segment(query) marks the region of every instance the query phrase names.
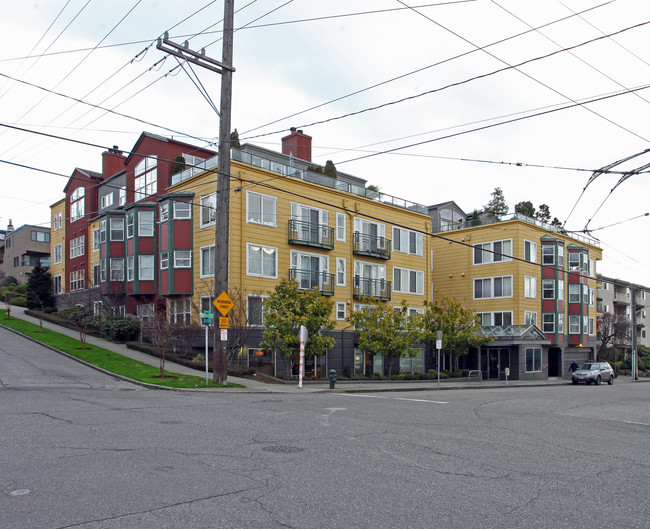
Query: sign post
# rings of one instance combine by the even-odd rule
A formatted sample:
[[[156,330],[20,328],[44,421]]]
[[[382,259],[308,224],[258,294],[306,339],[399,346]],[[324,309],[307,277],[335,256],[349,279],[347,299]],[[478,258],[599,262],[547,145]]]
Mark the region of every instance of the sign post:
[[[307,340],[308,334],[306,327],[301,324],[299,332],[300,353],[299,362],[299,382],[298,387],[302,389],[302,384],[304,372],[304,358],[305,344]]]
[[[209,353],[208,347],[209,339],[209,335],[208,333],[210,324],[213,322],[214,314],[209,311],[203,311],[201,315],[202,324],[205,326],[205,375],[206,385],[210,384],[208,383],[209,374],[209,359],[208,361]]]
[[[442,341],[443,335],[442,331],[437,331],[436,347],[437,351],[437,385],[439,388],[440,384],[440,354],[442,347]]]
[[[234,304],[228,294],[224,290],[214,299],[213,304],[222,316],[219,320],[220,336],[220,342],[217,356],[217,345],[215,342],[215,372],[219,369],[219,373],[227,373],[227,357],[226,352],[228,328],[228,320],[227,315],[233,307]]]

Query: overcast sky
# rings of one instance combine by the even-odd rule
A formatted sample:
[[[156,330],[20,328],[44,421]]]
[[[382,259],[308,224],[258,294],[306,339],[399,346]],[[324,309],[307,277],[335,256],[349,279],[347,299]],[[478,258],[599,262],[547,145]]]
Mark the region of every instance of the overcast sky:
[[[650,246],[648,238],[650,202],[648,172],[628,177],[611,193],[621,174],[602,174],[582,192],[594,170],[650,148],[650,3],[646,0],[486,0],[437,2],[389,0],[236,0],[232,123],[242,140],[280,150],[280,138],[294,125],[313,137],[315,162],[333,160],[338,169],[364,178],[386,193],[427,205],[452,200],[467,212],[483,208],[496,186],[501,187],[511,212],[517,202],[529,200],[537,207],[544,202],[569,231],[589,228],[605,250],[599,273],[650,286]],[[194,66],[198,81],[189,78],[193,71],[155,48],[155,40],[167,30],[172,38],[220,60],[223,0],[43,0],[6,3],[0,45],[0,160],[70,176],[75,167],[101,171],[101,148],[11,129],[7,125],[95,144],[129,149],[143,130],[204,145],[218,136],[218,116],[196,86],[202,86],[217,106],[219,101],[220,75]],[[62,197],[66,178],[1,162],[0,225],[49,224],[49,205]],[[650,152],[614,168],[626,172],[650,163]]]

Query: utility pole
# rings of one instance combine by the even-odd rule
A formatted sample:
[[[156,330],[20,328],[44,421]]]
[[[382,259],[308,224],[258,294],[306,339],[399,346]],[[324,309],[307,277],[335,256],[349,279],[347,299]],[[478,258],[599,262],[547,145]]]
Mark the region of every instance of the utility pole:
[[[636,289],[634,284],[630,288],[631,300],[630,298],[631,310],[631,362],[632,380],[638,380],[638,367],[637,344],[637,339],[636,296]]]
[[[224,24],[222,54],[222,60],[218,61],[207,57],[203,48],[200,52],[190,50],[187,41],[181,45],[175,44],[168,39],[168,34],[158,41],[157,48],[192,63],[221,74],[220,122],[219,131],[217,178],[217,205],[215,235],[215,254],[214,287],[215,299],[222,292],[228,292],[229,226],[230,180],[230,146],[232,83],[232,75],[235,70],[232,66],[233,48],[234,0],[224,0]],[[227,384],[227,367],[226,340],[222,341],[220,331],[215,324],[214,329],[213,367],[213,382],[221,384]]]

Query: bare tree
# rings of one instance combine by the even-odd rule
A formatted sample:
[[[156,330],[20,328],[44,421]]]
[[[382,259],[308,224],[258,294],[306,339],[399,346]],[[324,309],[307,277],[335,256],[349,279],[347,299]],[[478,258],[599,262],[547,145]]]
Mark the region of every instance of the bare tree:
[[[599,359],[607,348],[619,345],[629,344],[631,339],[630,326],[630,320],[623,315],[617,315],[609,312],[604,312],[598,321],[598,338],[599,342],[598,355]]]
[[[87,328],[88,328],[92,318],[92,312],[87,308],[80,305],[75,305],[60,312],[59,315],[62,319],[66,320],[73,324],[73,325],[78,331],[83,351],[85,348],[87,337]]]
[[[157,312],[147,323],[145,328],[148,336],[157,353],[159,359],[160,371],[160,376],[164,377],[165,360],[166,350],[170,347],[178,327],[173,324],[169,323],[164,312]]]

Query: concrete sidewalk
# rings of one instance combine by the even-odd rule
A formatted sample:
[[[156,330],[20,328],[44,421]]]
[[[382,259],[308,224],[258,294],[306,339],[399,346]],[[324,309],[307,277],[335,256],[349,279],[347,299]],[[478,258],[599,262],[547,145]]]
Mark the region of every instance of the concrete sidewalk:
[[[215,388],[184,391],[193,391],[229,393],[303,393],[336,392],[352,393],[359,392],[418,391],[433,391],[457,389],[507,388],[561,385],[571,384],[570,379],[554,378],[538,381],[488,381],[467,383],[467,379],[446,379],[441,381],[439,387],[436,380],[392,381],[337,381],[335,389],[329,389],[329,382],[305,381],[301,389],[296,382],[271,384],[249,379],[229,376],[227,381],[245,386],[245,388]],[[87,343],[116,353],[154,367],[160,367],[158,358],[127,347],[123,344],[115,343],[88,335]],[[174,373],[205,377],[205,371],[193,369],[170,361],[165,361],[165,370]],[[43,328],[78,339],[78,332],[43,320]],[[39,325],[39,319],[25,314],[25,308],[12,306],[11,316]],[[630,377],[619,376],[615,383],[632,381]],[[160,387],[160,389],[172,389]]]

